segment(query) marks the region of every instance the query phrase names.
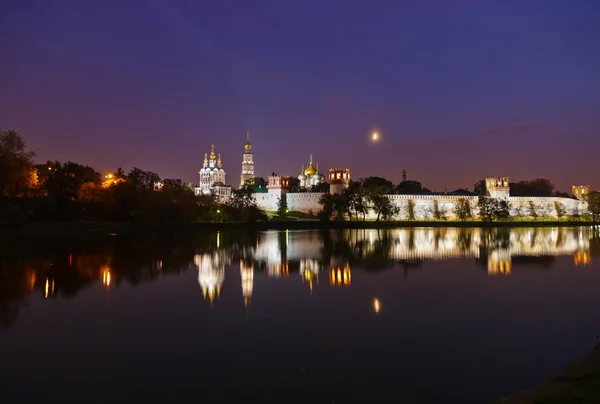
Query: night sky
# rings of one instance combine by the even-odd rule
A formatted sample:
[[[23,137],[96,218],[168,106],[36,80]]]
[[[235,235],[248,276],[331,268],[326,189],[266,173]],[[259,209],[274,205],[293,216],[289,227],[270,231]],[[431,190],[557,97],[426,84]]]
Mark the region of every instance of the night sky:
[[[405,167],[409,177],[435,190],[469,187],[486,176],[509,176],[514,180],[547,177],[562,191],[579,182],[600,189],[598,162],[600,137],[600,0],[436,1],[355,1],[351,0],[289,1],[104,0],[100,1],[0,0],[0,129],[16,129],[36,152],[38,163],[50,159],[69,160],[93,166],[101,172],[134,166],[170,177],[197,182],[204,154],[214,142],[222,157],[228,183],[238,186],[246,130],[251,133],[257,175],[282,174],[297,175],[311,152],[323,172],[332,167],[349,167],[354,179],[375,174],[398,182]],[[372,145],[367,135],[377,129],[383,137]]]

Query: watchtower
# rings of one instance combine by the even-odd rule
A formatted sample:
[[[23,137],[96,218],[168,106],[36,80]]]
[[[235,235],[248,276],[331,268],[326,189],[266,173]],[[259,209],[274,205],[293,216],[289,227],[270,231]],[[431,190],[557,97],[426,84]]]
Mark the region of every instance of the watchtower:
[[[348,187],[350,180],[350,169],[346,168],[347,169],[331,168],[329,172],[330,194],[341,194],[343,190]]]
[[[575,186],[576,185],[572,186],[572,195],[576,197],[577,199],[582,200],[586,200],[587,196],[591,191],[591,187],[588,185],[581,185]]]
[[[489,196],[493,198],[506,199],[510,196],[510,192],[509,181],[508,177],[502,177],[500,178],[493,177],[489,178],[486,178],[485,183],[486,181],[486,188]]]

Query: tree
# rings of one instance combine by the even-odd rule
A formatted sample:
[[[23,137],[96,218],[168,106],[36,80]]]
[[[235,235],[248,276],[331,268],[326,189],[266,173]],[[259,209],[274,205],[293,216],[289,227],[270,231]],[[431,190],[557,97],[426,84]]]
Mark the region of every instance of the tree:
[[[89,183],[97,187],[101,186],[101,175],[91,167],[68,161],[64,163],[56,161],[54,162],[49,162],[45,165],[38,166],[38,174],[40,186],[46,192],[48,196],[52,197],[59,201],[73,201],[78,199],[79,191],[84,184]]]
[[[33,162],[34,152],[26,150],[27,146],[26,142],[15,130],[8,130],[0,132],[0,196],[4,195],[9,196],[21,196],[27,192],[34,184],[33,169]]]
[[[362,184],[363,188],[368,190],[371,189],[379,189],[381,193],[387,194],[391,194],[393,187],[393,183],[385,178],[379,177],[368,177],[362,180]]]
[[[286,194],[282,194],[278,199],[278,207],[277,211],[279,216],[286,216],[288,212],[288,210],[287,199]]]
[[[148,171],[144,171],[136,167],[134,167],[127,176],[127,180],[133,187],[138,188],[144,189],[153,190],[156,183],[160,182],[160,176],[154,172]]]
[[[317,184],[312,186],[311,188],[311,192],[329,192],[330,190],[330,184],[326,182],[321,182]]]
[[[407,213],[407,217],[409,221],[415,220],[415,204],[414,200],[410,199],[407,202],[407,208],[406,206]]]
[[[289,192],[295,193],[304,191],[305,190],[300,188],[300,180],[296,177],[291,176],[293,177],[289,177],[288,182]]]
[[[533,201],[529,201],[528,211],[528,215],[534,220],[536,220],[538,217],[539,216],[536,205],[535,204]]]
[[[537,178],[537,179],[521,181],[518,182],[510,183],[510,194],[513,196],[552,196],[554,188],[554,185],[547,179],[541,178]]]
[[[480,195],[478,200],[479,214],[481,220],[492,223],[495,220],[506,220],[510,219],[510,205],[507,201]]]
[[[486,196],[487,194],[487,188],[485,180],[481,180],[474,184],[473,191],[475,193],[482,196]]]
[[[346,197],[342,194],[334,194],[324,193],[319,200],[319,202],[321,205],[322,209],[317,215],[321,221],[329,221],[332,217],[338,220],[344,220],[344,215],[347,211],[347,201]]]
[[[395,187],[394,192],[397,194],[406,194],[410,195],[419,194],[428,194],[432,192],[426,188],[423,188],[420,182],[416,181],[406,180],[408,181],[403,181]]]
[[[588,211],[591,217],[593,223],[598,223],[600,220],[600,192],[595,191],[588,194],[587,199],[588,207]]]
[[[510,209],[511,207],[508,201],[504,200],[500,200],[496,199],[494,202],[495,215],[495,219],[505,221],[510,220]]]
[[[559,220],[563,218],[566,214],[566,208],[564,204],[564,203],[559,202],[555,201],[554,204],[555,209],[557,217]]]
[[[353,214],[358,221],[358,217],[362,215],[364,220],[366,214],[368,210],[361,182],[352,181],[348,184],[348,188],[344,189],[342,193],[346,200],[347,213],[351,221]]]
[[[319,204],[321,205],[321,210],[317,214],[318,218],[322,221],[329,221],[334,213],[334,202],[333,197],[334,195],[325,193],[321,196],[319,200]]]
[[[470,202],[466,199],[459,199],[454,209],[454,212],[457,218],[463,222],[470,218],[472,218],[472,211]]]
[[[479,214],[482,221],[489,222],[493,222],[496,215],[495,208],[494,199],[484,195],[480,195],[478,200]]]
[[[444,208],[440,209],[439,206],[438,200],[434,200],[433,203],[433,216],[435,220],[446,220],[446,212]]]
[[[368,193],[368,199],[373,210],[377,215],[376,221],[379,221],[381,217],[384,220],[388,220],[392,218],[397,215],[399,211],[398,207],[394,204],[386,194],[374,192]]]
[[[254,197],[251,188],[244,187],[238,190],[234,190],[232,193],[232,197],[229,202],[229,205],[236,209],[240,210],[244,208],[251,207],[256,207],[256,201]]]
[[[259,177],[255,176],[253,180],[253,185],[257,187],[264,188],[268,187],[267,186],[267,182],[263,177]]]

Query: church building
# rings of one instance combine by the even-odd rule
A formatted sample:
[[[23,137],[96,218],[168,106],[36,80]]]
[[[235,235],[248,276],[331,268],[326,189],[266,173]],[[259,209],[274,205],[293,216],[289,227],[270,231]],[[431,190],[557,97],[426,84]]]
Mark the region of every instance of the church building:
[[[302,164],[302,170],[298,178],[300,182],[300,187],[304,188],[308,188],[319,184],[324,181],[324,177],[318,170],[318,163],[315,169],[313,165],[313,161],[312,154],[310,154],[309,161],[309,165],[305,170]]]
[[[231,194],[231,187],[226,185],[225,184],[225,172],[222,167],[221,156],[220,154],[216,155],[214,149],[214,143],[211,147],[210,157],[206,152],[204,156],[203,168],[199,172],[200,177],[199,186],[195,188],[195,195],[210,194],[211,193],[220,197],[229,197]]]

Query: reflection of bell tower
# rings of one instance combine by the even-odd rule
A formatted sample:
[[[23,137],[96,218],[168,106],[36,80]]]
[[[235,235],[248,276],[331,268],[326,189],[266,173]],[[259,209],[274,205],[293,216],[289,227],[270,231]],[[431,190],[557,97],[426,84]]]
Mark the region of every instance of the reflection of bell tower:
[[[300,261],[300,273],[303,282],[307,281],[309,284],[310,293],[312,294],[313,286],[313,281],[319,282],[318,281],[319,265],[316,260],[304,259]]]
[[[254,272],[252,264],[246,265],[242,259],[240,261],[240,268],[241,280],[242,292],[244,300],[244,304],[247,309],[250,305],[253,289],[253,274]]]

